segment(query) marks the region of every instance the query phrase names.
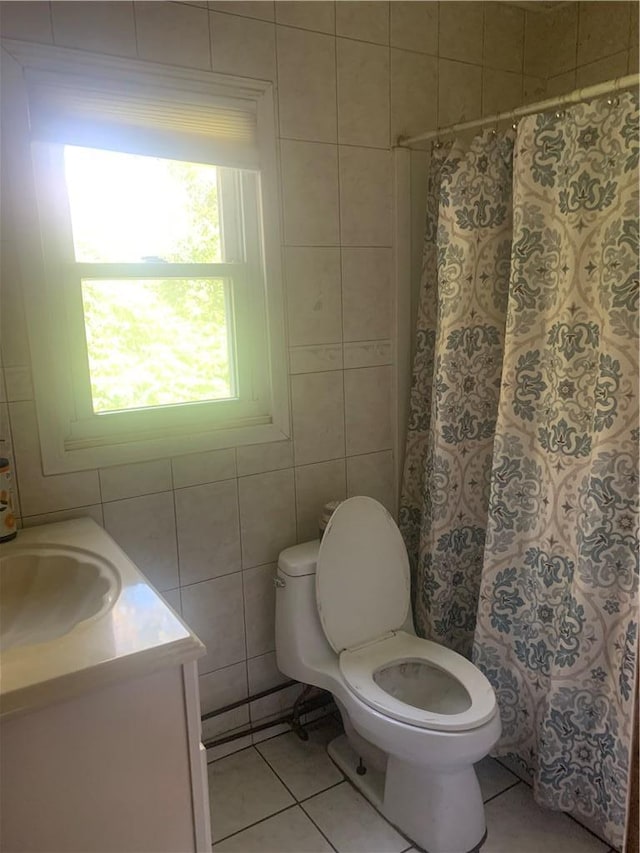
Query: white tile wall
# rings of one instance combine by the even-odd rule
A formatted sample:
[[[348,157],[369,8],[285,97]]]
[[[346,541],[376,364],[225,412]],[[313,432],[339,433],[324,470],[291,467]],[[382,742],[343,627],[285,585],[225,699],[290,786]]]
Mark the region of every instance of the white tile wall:
[[[172,492],[166,491],[161,493],[126,499],[107,502],[103,504],[104,524],[107,531],[160,591],[174,588],[179,585],[174,504]]]
[[[278,27],[277,39],[280,133],[284,138],[322,142],[335,142],[337,121],[336,100],[336,77],[335,38],[318,33],[286,27]]]
[[[180,581],[182,585],[193,584],[241,570],[241,554],[237,480],[229,480],[175,490],[175,506],[180,566]]]
[[[272,571],[280,549],[316,534],[317,513],[326,500],[359,493],[371,494],[390,507],[393,495],[390,396],[391,360],[391,145],[397,136],[489,111],[497,105],[541,98],[546,91],[572,89],[577,79],[592,81],[637,63],[637,18],[624,29],[625,3],[582,3],[539,16],[501,3],[369,2],[198,2],[189,3],[73,2],[0,3],[0,28],[9,37],[271,80],[277,88],[282,180],[282,209],[293,422],[292,440],[189,455],[188,441],[168,460],[46,477],[42,473],[13,218],[3,203],[0,254],[2,281],[2,354],[7,403],[0,403],[5,451],[15,456],[20,508],[25,526],[87,515],[108,528],[209,646],[200,665],[203,707],[218,707],[281,681],[274,656]],[[419,265],[427,153],[412,153],[413,255]],[[252,704],[253,720],[274,714],[296,698],[294,689]],[[206,725],[210,737],[243,724],[249,719],[246,707]],[[3,144],[10,140],[11,128],[2,123]]]
[[[235,14],[210,13],[210,28],[212,66],[214,71],[271,80],[275,79],[276,56],[275,33],[275,26],[267,21],[255,20]]]
[[[545,80],[546,96],[554,96],[566,93],[578,87],[588,86],[628,74],[638,73],[638,2],[601,2],[594,0],[590,2],[571,3],[547,15],[539,16],[526,12],[526,38],[524,61],[524,74]]]

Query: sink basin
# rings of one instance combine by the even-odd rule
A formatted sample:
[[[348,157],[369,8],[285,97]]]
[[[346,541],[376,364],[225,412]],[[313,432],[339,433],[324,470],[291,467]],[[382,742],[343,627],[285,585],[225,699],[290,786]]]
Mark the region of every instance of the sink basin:
[[[107,561],[87,551],[66,546],[62,547],[30,545],[24,549],[17,547],[7,554],[0,556],[0,646],[4,652],[14,647],[46,642],[66,635],[81,623],[97,619],[112,607],[118,595],[120,586],[117,574]]]

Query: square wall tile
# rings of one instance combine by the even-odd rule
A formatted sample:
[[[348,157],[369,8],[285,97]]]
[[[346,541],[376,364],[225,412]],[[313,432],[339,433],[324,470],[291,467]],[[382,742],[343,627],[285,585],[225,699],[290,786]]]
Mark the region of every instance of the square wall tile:
[[[294,347],[289,349],[289,374],[314,373],[335,370],[341,370],[343,366],[343,352],[342,343],[334,344],[312,345],[300,347]]]
[[[439,2],[439,42],[438,51],[440,57],[481,65],[483,56],[483,26],[484,4],[475,2]]]
[[[363,495],[373,498],[383,505],[390,513],[395,514],[395,498],[393,457],[392,450],[377,453],[365,454],[347,458],[347,493],[349,497]]]
[[[605,57],[594,62],[578,67],[576,73],[576,85],[579,87],[585,87],[626,75],[628,62],[628,53],[626,50],[610,56]]]
[[[580,2],[579,7],[579,17],[577,61],[578,67],[595,61],[627,49],[629,44],[630,21],[632,2]],[[637,41],[637,31],[635,37]]]
[[[523,78],[521,74],[485,68],[483,76],[483,114],[487,115],[510,110],[522,104]]]
[[[276,561],[281,550],[295,543],[295,508],[293,469],[288,469],[239,478],[240,522],[241,526],[243,567],[247,568]]]
[[[335,39],[329,36],[286,27],[277,27],[278,96],[281,137],[319,142],[336,142],[336,68]]]
[[[571,3],[544,14],[527,11],[525,19],[525,41],[524,74],[546,78],[553,77],[576,67],[578,28],[578,3]]]
[[[183,455],[175,457],[171,460],[173,476],[173,483],[175,489],[223,480],[231,479],[236,476],[236,465],[235,452],[233,448]]]
[[[488,2],[484,4],[485,14],[484,45],[483,64],[489,67],[509,71],[522,73],[524,54],[524,36],[525,12],[521,9],[500,2]]]
[[[51,43],[53,39],[52,34],[50,4],[46,2],[39,2],[35,0],[35,2],[6,2],[0,3],[0,32],[3,38],[7,38],[46,43]]]
[[[250,717],[253,723],[262,722],[281,716],[290,710],[303,689],[302,685],[297,683],[250,703]],[[287,682],[288,678],[277,669],[276,653],[271,653],[249,659],[248,664],[249,689],[250,695],[263,691]]]
[[[546,97],[552,97],[573,91],[576,87],[576,69],[546,79]]]
[[[171,490],[172,485],[170,461],[166,459],[139,463],[135,463],[100,469],[99,473],[102,499],[105,502]]]
[[[384,450],[391,448],[391,368],[387,366],[345,370],[345,400],[346,444],[348,456]]]
[[[3,362],[5,366],[26,365],[30,363],[30,355],[26,322],[23,300],[22,280],[20,275],[17,242],[15,238],[9,241],[5,239],[0,245],[0,277],[2,282],[0,320],[0,339]],[[9,204],[4,199],[0,213],[6,213]],[[4,233],[6,214],[1,224]],[[21,2],[14,5],[26,5]]]
[[[391,338],[391,250],[383,248],[343,248],[342,253],[342,274],[344,341],[366,341]]]
[[[391,152],[366,148],[340,146],[339,152],[340,170],[340,195],[341,241],[343,245],[378,246],[391,246]]]
[[[54,523],[67,520],[88,517],[92,518],[102,527],[104,526],[103,509],[102,504],[96,504],[88,506],[31,516],[25,516],[22,520],[24,528],[36,526],[43,524]]]
[[[139,58],[169,64],[208,70],[211,66],[208,13],[205,9],[178,3],[152,2],[135,2],[136,34]]]
[[[38,429],[34,403],[30,401],[8,403],[8,410],[12,431],[21,509],[23,515],[28,516],[98,504],[101,500],[98,473],[94,470],[44,476],[42,472]]]
[[[384,148],[389,148],[389,52],[388,48],[347,39],[339,38],[337,42],[338,94],[338,140],[341,144],[360,145]]]
[[[30,368],[27,364],[23,366],[6,366],[4,370],[6,389],[6,400],[11,402],[16,401],[34,400],[34,394]]]
[[[253,695],[284,683],[288,681],[288,677],[283,674],[278,670],[275,651],[270,653],[247,660],[249,691],[250,695]]]
[[[275,5],[277,23],[299,28],[312,30],[330,34],[335,34],[335,4],[326,0],[282,0]]]
[[[297,537],[298,543],[318,539],[319,523],[319,518],[325,503],[335,500],[343,500],[346,496],[345,459],[329,461],[295,468],[296,488],[297,528]]]
[[[237,487],[236,479],[175,490],[175,495],[180,573],[180,585],[192,584],[241,570],[241,555]]]
[[[371,2],[367,0],[340,0],[336,5],[336,35],[385,45],[389,45],[389,3],[378,0]]]
[[[534,103],[547,97],[547,80],[537,77],[525,76],[523,79],[523,103]]]
[[[373,340],[371,341],[365,341],[347,342],[343,345],[344,353],[344,369],[351,369],[384,365],[390,365],[393,361],[393,357],[391,341],[387,340]]]
[[[205,714],[246,698],[248,694],[248,687],[246,661],[199,676],[199,686],[201,714]],[[202,722],[202,741],[209,741],[234,729],[247,725],[249,721],[248,706],[244,705]]]
[[[442,59],[439,62],[439,97],[438,126],[447,126],[455,123],[472,120],[480,116],[481,107],[482,69],[478,66]]]
[[[342,341],[340,249],[333,248],[290,247],[285,250],[285,268],[290,346],[330,343]]]
[[[115,3],[98,0],[79,2],[62,2],[58,1],[51,3],[54,42],[56,45],[81,49],[86,51],[132,57],[136,57],[136,31],[134,19],[134,4],[130,2],[121,2]]]
[[[338,205],[338,166],[337,147],[333,145],[281,140],[281,152],[285,242],[289,245],[326,246],[339,244]]]
[[[344,456],[344,417],[343,376],[341,371],[296,375],[291,377],[292,404],[295,465],[301,465],[338,458]]]
[[[174,610],[176,614],[181,615],[181,602],[180,591],[179,587],[174,589],[162,591],[161,596],[168,605]]]
[[[431,2],[405,2],[405,0],[394,0],[390,3],[391,21],[391,46],[419,52],[427,53],[436,56],[438,48],[438,9],[439,3]]]
[[[178,573],[174,508],[172,492],[160,493],[110,502],[103,505],[105,528],[135,564],[159,591],[178,587]]]
[[[275,27],[272,23],[225,14],[211,12],[209,18],[211,41],[212,66],[214,71],[272,81],[276,81],[276,62]]]
[[[277,564],[271,563],[265,565],[243,570],[243,586],[245,605],[247,652],[249,657],[254,657],[271,652],[275,649],[275,591],[274,580]]]
[[[293,446],[291,441],[282,441],[256,445],[246,445],[237,448],[238,476],[244,476],[293,467]]]
[[[208,654],[198,659],[198,670],[201,675],[245,660],[246,654],[242,580],[240,572],[189,586],[183,587],[181,591],[183,619],[206,646]]]
[[[217,0],[209,0],[208,5],[209,9],[246,17],[273,21],[275,17],[274,2],[271,0]]]
[[[399,49],[391,49],[391,116],[392,134],[394,141],[399,135],[408,136],[417,134],[425,130],[435,128],[437,123],[438,76],[438,62],[437,58]]]

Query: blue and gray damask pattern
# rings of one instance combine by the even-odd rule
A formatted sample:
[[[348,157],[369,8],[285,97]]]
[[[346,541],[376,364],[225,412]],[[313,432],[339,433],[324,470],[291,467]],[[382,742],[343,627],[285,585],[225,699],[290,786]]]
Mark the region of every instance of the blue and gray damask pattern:
[[[513,240],[504,355],[473,658],[494,685],[502,713],[503,736],[498,749],[531,775],[537,800],[548,806],[569,811],[620,849],[623,842],[632,735],[638,628],[638,105],[636,96],[627,93],[612,105],[603,100],[576,106],[562,115],[535,115],[520,122],[515,153]]]
[[[473,639],[484,550],[492,448],[500,389],[509,275],[511,237],[513,133],[498,136],[488,131],[467,146],[457,143],[445,149],[434,150],[428,201],[423,268],[400,523],[413,567],[414,612],[416,624],[422,634],[470,656]]]
[[[576,106],[563,115],[536,115],[521,121],[514,153],[511,137],[483,134],[466,147],[460,143],[434,151],[429,188],[421,291],[400,522],[412,562],[415,620],[419,632],[468,655],[475,626],[474,659],[496,688],[504,732],[498,749],[531,776],[539,802],[572,813],[620,849],[623,842],[637,671],[638,625],[638,152],[638,102],[630,93],[612,105],[603,100]]]

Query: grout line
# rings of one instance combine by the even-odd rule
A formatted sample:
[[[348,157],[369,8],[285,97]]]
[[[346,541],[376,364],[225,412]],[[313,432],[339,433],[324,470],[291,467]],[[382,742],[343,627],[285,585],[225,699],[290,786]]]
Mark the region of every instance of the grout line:
[[[300,805],[307,802],[315,797],[341,785],[346,781],[347,781],[343,774],[343,777],[340,781],[326,787],[298,801]],[[334,765],[338,771],[342,774],[342,771]]]
[[[487,804],[500,796],[513,788],[517,787],[521,782],[523,780],[517,779],[507,787],[493,795],[487,799],[483,801],[483,805],[487,806]]]
[[[338,225],[340,280],[341,342],[343,353],[343,361],[340,379],[342,386],[342,400],[343,410],[342,415],[343,427],[342,458],[346,457],[347,439],[347,426],[346,411],[347,407],[344,368],[344,297],[343,288],[344,284],[343,275],[343,245],[341,205],[342,201],[341,186],[341,165],[340,146],[337,150],[337,213]],[[340,139],[339,128],[338,65],[338,52],[336,43],[335,58],[336,90],[335,94],[337,125],[337,139]],[[347,483],[345,462],[344,482],[345,496]]]
[[[292,797],[294,798],[295,804],[300,809],[300,802],[294,793],[277,771],[268,760],[256,747],[256,750],[260,755],[263,760]],[[329,839],[322,830],[303,808],[302,810],[307,816],[307,817],[314,825],[329,844],[333,850],[337,852],[337,848],[335,848]]]
[[[218,762],[224,760],[240,753],[246,751],[250,749],[255,749],[254,744],[248,744],[248,745],[218,758],[211,759],[210,761],[207,761],[207,767]],[[246,735],[249,737],[251,735]]]
[[[295,802],[283,808],[278,810],[267,816],[247,825],[241,829],[229,834],[229,835],[216,839],[213,846],[217,845],[221,842],[238,835],[243,832],[249,829],[259,825],[265,822],[273,817],[289,810],[297,808],[297,804]]]
[[[208,49],[209,69],[213,72],[213,61],[214,57],[213,42],[214,33],[212,21],[213,17],[213,10],[209,9],[208,3],[206,7],[207,19]]]

